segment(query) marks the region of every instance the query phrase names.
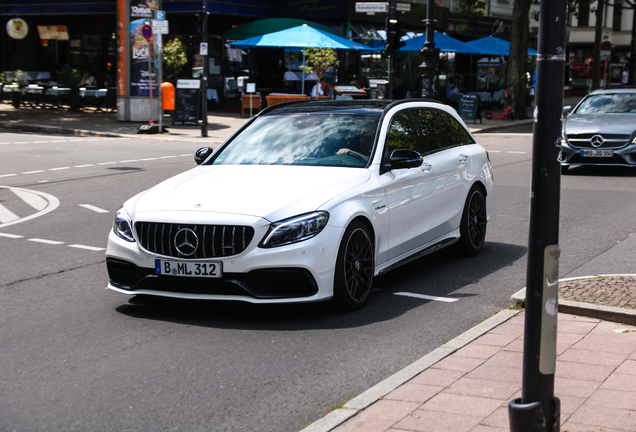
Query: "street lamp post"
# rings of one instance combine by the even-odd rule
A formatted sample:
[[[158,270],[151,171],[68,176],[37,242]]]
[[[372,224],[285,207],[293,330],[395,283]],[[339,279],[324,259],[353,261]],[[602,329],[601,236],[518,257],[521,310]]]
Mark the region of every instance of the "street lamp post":
[[[207,52],[208,32],[208,23],[207,0],[203,0],[202,26],[203,30],[203,41],[206,45],[206,50],[204,55],[202,55],[203,63],[203,67],[201,84],[202,112],[202,118],[201,133],[202,137],[207,137],[208,135],[207,103],[207,81],[209,70],[208,71],[209,65]]]
[[[632,25],[631,39],[630,50],[630,57],[628,63],[629,74],[628,83],[631,87],[632,86],[636,85],[636,5],[634,5],[632,9],[633,14]]]
[[[428,0],[427,5],[427,19],[425,20],[426,26],[426,41],[423,48],[419,50],[423,57],[423,61],[420,67],[422,69],[421,80],[421,97],[425,98],[434,99],[434,94],[433,83],[435,76],[437,52],[435,48],[434,37],[434,0]]]

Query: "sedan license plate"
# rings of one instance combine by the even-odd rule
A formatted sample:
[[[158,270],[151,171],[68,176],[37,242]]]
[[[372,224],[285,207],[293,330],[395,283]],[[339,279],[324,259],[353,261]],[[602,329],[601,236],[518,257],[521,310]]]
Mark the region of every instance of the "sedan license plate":
[[[213,262],[178,261],[155,259],[155,269],[157,275],[166,275],[188,277],[197,277],[222,278],[222,263],[217,261]]]
[[[585,157],[613,157],[613,150],[581,150],[580,155],[580,156]]]

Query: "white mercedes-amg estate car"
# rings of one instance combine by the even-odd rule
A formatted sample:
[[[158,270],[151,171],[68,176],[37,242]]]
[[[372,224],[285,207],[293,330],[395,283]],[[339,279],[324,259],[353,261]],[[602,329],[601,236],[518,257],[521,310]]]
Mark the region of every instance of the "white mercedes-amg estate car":
[[[474,139],[454,109],[434,101],[410,99],[400,101],[368,100],[290,102],[272,106],[257,114],[215,151],[206,147],[195,152],[197,166],[131,198],[117,211],[105,254],[111,290],[130,295],[144,295],[191,299],[228,300],[258,303],[285,303],[330,300],[347,309],[357,309],[369,300],[374,277],[453,243],[466,254],[475,255],[483,248],[491,207],[493,187],[492,167],[487,152]]]

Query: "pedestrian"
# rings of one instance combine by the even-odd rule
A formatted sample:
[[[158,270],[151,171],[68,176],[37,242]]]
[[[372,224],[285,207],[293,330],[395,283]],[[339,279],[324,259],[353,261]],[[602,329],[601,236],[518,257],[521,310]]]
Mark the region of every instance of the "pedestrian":
[[[322,96],[324,95],[324,91],[323,86],[325,85],[325,81],[324,78],[321,78],[320,81],[315,84],[311,91],[311,98],[315,98],[318,96]]]
[[[629,80],[629,69],[627,68],[626,67],[622,74],[622,85],[625,86],[628,84]]]

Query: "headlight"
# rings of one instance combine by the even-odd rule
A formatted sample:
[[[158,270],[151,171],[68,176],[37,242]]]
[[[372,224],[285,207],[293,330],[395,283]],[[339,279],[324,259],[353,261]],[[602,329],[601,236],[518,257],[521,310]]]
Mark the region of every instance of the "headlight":
[[[562,133],[561,138],[561,144],[562,146],[565,145],[567,146],[569,144],[567,140],[567,137],[565,133]]]
[[[133,235],[131,218],[123,206],[118,209],[114,218],[113,229],[114,233],[119,237],[127,241],[131,242],[135,242]]]
[[[259,246],[263,248],[271,248],[302,241],[312,238],[321,232],[327,224],[329,217],[329,212],[315,212],[297,216],[284,220],[272,223],[268,232],[264,239]]]

